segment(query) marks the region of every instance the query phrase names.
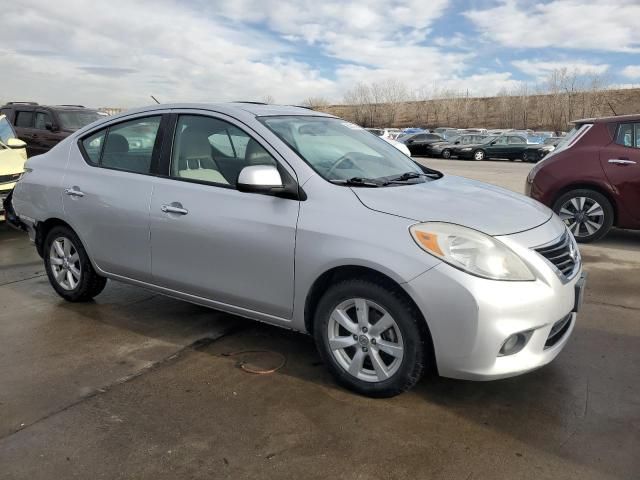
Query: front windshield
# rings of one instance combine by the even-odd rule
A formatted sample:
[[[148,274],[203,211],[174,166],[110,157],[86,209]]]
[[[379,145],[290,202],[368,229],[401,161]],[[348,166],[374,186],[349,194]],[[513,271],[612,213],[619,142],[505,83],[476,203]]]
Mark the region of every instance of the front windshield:
[[[59,118],[61,129],[75,131],[103,117],[99,113],[92,111],[59,111],[57,114]]]
[[[5,146],[10,138],[15,138],[16,135],[12,127],[8,121],[7,122],[6,116],[2,115],[0,118],[0,140]]]
[[[365,129],[341,119],[309,116],[260,117],[261,122],[290,146],[320,175],[328,181],[347,180],[355,178],[364,179],[386,180],[410,172],[419,174],[423,172],[417,164],[394,147],[382,139],[370,134]]]

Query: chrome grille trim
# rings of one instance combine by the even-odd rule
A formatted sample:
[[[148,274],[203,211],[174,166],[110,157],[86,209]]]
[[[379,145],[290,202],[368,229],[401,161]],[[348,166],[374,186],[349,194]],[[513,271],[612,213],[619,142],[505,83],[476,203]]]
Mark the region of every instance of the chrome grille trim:
[[[571,279],[579,269],[580,261],[580,256],[578,252],[577,247],[570,233],[567,230],[560,238],[548,244],[533,249],[542,256],[555,267],[559,275],[564,279]],[[572,251],[576,252],[572,256]]]

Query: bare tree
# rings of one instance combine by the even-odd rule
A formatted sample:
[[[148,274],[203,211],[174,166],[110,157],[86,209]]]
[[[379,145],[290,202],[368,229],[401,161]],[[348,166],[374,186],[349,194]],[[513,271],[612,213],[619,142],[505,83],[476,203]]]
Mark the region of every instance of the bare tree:
[[[324,97],[309,97],[303,101],[302,105],[311,109],[321,111],[325,109],[330,106],[329,100]]]

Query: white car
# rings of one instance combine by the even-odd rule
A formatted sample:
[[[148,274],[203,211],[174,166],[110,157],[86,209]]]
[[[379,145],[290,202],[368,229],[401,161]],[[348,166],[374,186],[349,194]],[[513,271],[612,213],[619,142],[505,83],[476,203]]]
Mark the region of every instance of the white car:
[[[411,157],[411,153],[407,146],[404,144],[390,138],[384,137],[380,137],[384,140],[396,148],[409,157]]]
[[[0,115],[0,222],[5,219],[3,203],[5,199],[13,189],[16,181],[20,178],[24,170],[24,165],[27,159],[25,142],[17,138],[16,134],[5,115]]]

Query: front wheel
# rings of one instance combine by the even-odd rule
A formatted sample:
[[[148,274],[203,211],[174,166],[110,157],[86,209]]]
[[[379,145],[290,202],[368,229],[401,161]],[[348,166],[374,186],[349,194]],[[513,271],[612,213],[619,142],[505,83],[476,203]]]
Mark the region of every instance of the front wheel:
[[[479,161],[481,161],[485,159],[485,152],[482,150],[476,150],[473,154],[473,156],[474,160]]]
[[[362,279],[350,279],[331,286],[321,299],[315,312],[314,333],[317,347],[321,356],[338,383],[361,394],[373,397],[391,397],[409,389],[420,379],[425,365],[427,346],[429,344],[418,323],[424,321],[411,302],[402,295],[378,283]]]
[[[451,150],[447,149],[444,149],[442,152],[442,158],[446,159],[450,159],[451,157]]]
[[[587,243],[597,240],[606,235],[613,225],[614,213],[611,203],[605,196],[598,192],[586,189],[576,189],[561,196],[554,204],[553,209],[565,223],[578,242]]]
[[[95,271],[84,248],[76,234],[69,227],[59,226],[51,229],[46,237],[44,245],[44,257],[46,273],[53,288],[64,299],[71,302],[78,302],[87,301],[98,295],[106,285],[106,278],[99,276]]]

